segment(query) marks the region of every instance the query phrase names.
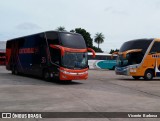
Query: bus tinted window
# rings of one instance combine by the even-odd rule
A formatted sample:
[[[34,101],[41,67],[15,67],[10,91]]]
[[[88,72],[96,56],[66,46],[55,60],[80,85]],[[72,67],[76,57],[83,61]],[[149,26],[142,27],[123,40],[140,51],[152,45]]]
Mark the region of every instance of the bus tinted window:
[[[135,40],[129,41],[124,43],[120,49],[120,52],[122,52],[133,49],[142,49],[142,52],[145,53],[150,44],[153,40],[154,39],[138,39],[140,40]]]
[[[106,58],[107,60],[111,60],[111,56],[107,56]]]
[[[88,60],[116,60],[117,58],[117,56],[113,56],[113,57],[110,55],[96,55],[95,59],[94,57],[93,59],[92,55],[88,55]]]
[[[23,46],[20,46],[23,47],[24,46],[25,48],[31,48],[34,47],[35,41],[36,40],[36,36],[29,36],[25,38],[20,38],[20,39],[18,39],[20,43],[20,41],[24,41],[23,45],[24,44]],[[25,40],[25,41],[24,40]]]
[[[153,45],[151,51],[150,49],[150,53],[160,53],[160,42],[155,42]]]
[[[46,35],[49,46],[50,44],[59,45],[60,43],[58,38],[58,34],[55,32],[47,32]]]
[[[96,59],[97,57],[97,60],[106,60],[106,56],[97,55]]]
[[[16,39],[20,42],[18,42],[19,44],[19,48],[23,48],[24,46],[25,41],[24,38]]]
[[[48,45],[52,44],[55,45],[59,45],[60,43],[59,39],[58,34],[57,32],[47,32],[46,34]],[[58,49],[51,48],[49,45],[50,57],[51,55],[51,60],[53,63],[60,64],[60,59],[61,57],[60,50]]]
[[[5,55],[5,53],[1,53],[0,51],[0,57],[6,56]]]
[[[92,57],[92,55],[88,55],[88,60],[94,59]]]
[[[68,33],[60,33],[61,41],[62,41],[62,45],[66,47],[73,48],[82,49],[86,48],[86,46],[85,41],[81,35]]]
[[[93,59],[92,55],[88,55],[88,60],[106,60],[107,59],[105,55],[96,55],[95,59],[94,57]]]
[[[6,45],[6,48],[11,48],[11,41],[8,41]]]
[[[117,56],[113,56],[112,60],[116,60],[117,58]]]

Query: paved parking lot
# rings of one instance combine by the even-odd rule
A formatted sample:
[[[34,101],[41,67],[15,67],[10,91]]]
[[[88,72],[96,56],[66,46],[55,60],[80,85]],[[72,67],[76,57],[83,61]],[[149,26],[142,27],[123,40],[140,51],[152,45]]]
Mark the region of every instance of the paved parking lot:
[[[13,75],[2,66],[0,66],[0,112],[9,111],[38,112],[84,112],[142,112],[160,112],[160,79],[155,79],[151,81],[138,80],[134,80],[130,77],[124,76],[119,76],[115,75],[114,71],[110,71],[90,70],[89,73],[89,80],[74,81],[70,83],[65,83],[47,82],[40,79],[22,76]],[[66,120],[79,121],[83,120],[88,121],[93,121],[124,121],[124,119],[65,119]],[[157,121],[160,119],[125,119],[126,121],[130,120],[137,121],[141,121],[148,120],[146,121],[157,120]],[[40,119],[43,120],[52,121],[54,120],[59,121],[64,119]],[[38,121],[37,120],[32,121]]]

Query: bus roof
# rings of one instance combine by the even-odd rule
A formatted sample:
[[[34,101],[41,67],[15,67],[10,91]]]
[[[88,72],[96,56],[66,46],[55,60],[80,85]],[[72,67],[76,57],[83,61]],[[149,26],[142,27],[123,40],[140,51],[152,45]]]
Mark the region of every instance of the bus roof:
[[[103,53],[96,53],[96,55],[103,55],[110,56],[113,54]],[[88,55],[92,55],[92,53],[88,52]],[[116,55],[112,55],[114,56],[116,56]]]
[[[32,34],[19,37],[14,38],[7,41],[11,41],[16,39],[23,38],[35,35],[45,33],[51,32],[60,33],[71,34],[78,35],[82,35],[78,33],[69,32],[63,31],[59,31],[49,30],[51,31],[46,31]]]
[[[145,51],[146,51],[150,44],[154,39],[153,38],[151,39],[143,39],[131,40],[124,43],[123,44],[120,49],[119,52],[122,52],[133,49],[142,49],[143,54]]]

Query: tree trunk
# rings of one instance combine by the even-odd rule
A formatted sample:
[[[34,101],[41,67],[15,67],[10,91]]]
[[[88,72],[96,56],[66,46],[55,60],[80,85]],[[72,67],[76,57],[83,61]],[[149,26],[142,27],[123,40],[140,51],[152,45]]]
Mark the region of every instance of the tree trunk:
[[[99,48],[99,42],[98,44],[98,50]]]

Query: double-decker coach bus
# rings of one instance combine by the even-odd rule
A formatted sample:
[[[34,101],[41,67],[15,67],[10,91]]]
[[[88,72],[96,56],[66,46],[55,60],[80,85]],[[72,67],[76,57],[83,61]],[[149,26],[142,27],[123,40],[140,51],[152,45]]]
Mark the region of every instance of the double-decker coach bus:
[[[146,80],[150,80],[154,77],[159,77],[160,75],[160,39],[137,39],[139,40],[134,40],[126,42],[122,45],[118,54],[117,65],[115,70],[116,74],[121,75],[129,75],[133,77],[135,79],[139,79],[142,77]]]
[[[104,53],[95,53],[96,57],[94,58],[93,59],[92,53],[88,53],[88,65],[90,69],[107,69],[114,70],[116,65],[116,61],[117,55],[115,55]]]
[[[6,48],[6,69],[11,70],[13,74],[17,74],[19,73],[33,75],[37,76],[42,77],[46,80],[54,79],[61,80],[80,80],[87,79],[88,75],[88,68],[87,51],[92,51],[93,55],[94,56],[95,56],[95,52],[91,48],[87,48],[86,45],[85,41],[81,35],[76,33],[50,31],[40,33],[36,34],[22,37],[10,40],[7,41]]]
[[[6,59],[5,52],[0,52],[0,65],[5,65],[6,61]]]

